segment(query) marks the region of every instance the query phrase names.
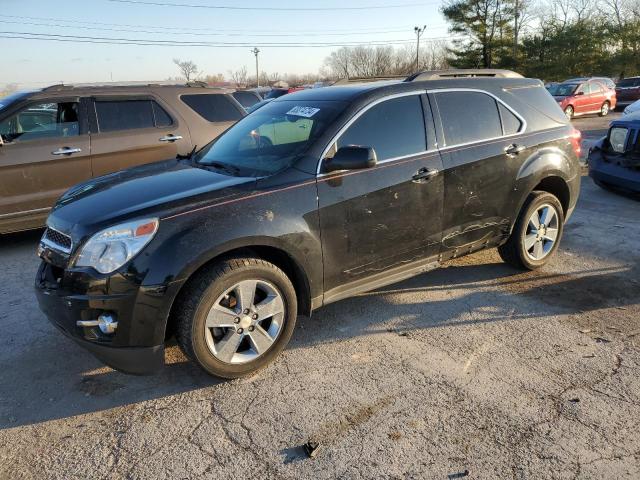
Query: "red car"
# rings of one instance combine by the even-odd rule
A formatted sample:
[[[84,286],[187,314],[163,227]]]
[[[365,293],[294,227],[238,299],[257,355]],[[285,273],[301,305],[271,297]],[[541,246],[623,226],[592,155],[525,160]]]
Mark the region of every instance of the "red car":
[[[616,92],[608,88],[603,82],[593,79],[584,81],[574,82],[573,81],[561,83],[550,89],[550,92],[554,97],[568,118],[581,115],[598,113],[601,116],[606,116],[610,110],[615,109],[616,105]]]
[[[629,105],[640,99],[640,77],[631,77],[629,78],[623,79],[618,82],[615,89],[620,106],[624,106]]]

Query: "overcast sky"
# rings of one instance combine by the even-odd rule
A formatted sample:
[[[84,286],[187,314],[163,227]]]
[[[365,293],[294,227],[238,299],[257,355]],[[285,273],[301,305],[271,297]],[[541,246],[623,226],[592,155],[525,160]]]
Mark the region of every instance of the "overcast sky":
[[[262,0],[0,0],[0,47],[1,55],[0,84],[17,83],[24,87],[36,87],[52,83],[142,80],[162,80],[179,74],[171,59],[177,58],[194,60],[205,74],[221,73],[228,77],[228,71],[246,66],[250,73],[255,72],[254,57],[250,50],[254,44],[260,48],[260,69],[268,72],[295,73],[318,72],[326,56],[339,46],[276,47],[267,45],[275,43],[334,43],[414,41],[413,26],[427,24],[427,30],[423,38],[441,38],[447,35],[446,23],[439,12],[440,0],[326,0],[318,1],[280,0],[276,2]],[[56,34],[58,39],[72,40],[68,36],[84,37],[84,42],[118,38],[136,41],[246,43],[246,46],[193,46],[119,45],[10,38],[5,36],[37,37],[37,34]],[[287,8],[298,9],[320,8],[328,10],[278,10]],[[209,7],[249,8],[247,10]],[[200,5],[208,8],[189,7],[185,5]],[[167,3],[181,6],[157,5]]]

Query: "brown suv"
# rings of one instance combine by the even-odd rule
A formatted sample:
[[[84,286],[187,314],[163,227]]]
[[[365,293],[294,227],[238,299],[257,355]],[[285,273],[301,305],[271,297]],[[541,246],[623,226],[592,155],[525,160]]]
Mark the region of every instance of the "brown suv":
[[[82,86],[58,85],[35,91],[17,93],[0,100],[0,234],[43,226],[52,204],[69,187],[87,179],[133,166],[172,158],[179,154],[188,154],[196,145],[203,146],[218,136],[247,113],[232,95],[233,90],[208,88],[198,83],[183,85],[167,85],[157,84]]]

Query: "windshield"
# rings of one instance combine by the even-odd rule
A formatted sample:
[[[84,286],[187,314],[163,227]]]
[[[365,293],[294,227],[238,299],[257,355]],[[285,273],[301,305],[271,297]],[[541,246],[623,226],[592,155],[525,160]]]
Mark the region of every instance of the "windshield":
[[[621,80],[617,83],[617,87],[621,87],[624,88],[629,87],[640,86],[640,78],[628,78],[630,79],[625,79]]]
[[[553,93],[554,96],[567,96],[571,95],[575,92],[578,87],[578,84],[559,84],[561,85],[557,85],[555,90]]]
[[[553,85],[548,85],[544,87],[549,91],[549,93],[552,95],[556,95],[556,93],[555,93],[557,90],[558,84],[551,84]]]
[[[232,175],[261,177],[275,173],[291,165],[303,155],[345,107],[346,103],[331,101],[294,101],[272,102],[241,120],[220,137],[196,154],[195,161],[199,164],[215,168]]]

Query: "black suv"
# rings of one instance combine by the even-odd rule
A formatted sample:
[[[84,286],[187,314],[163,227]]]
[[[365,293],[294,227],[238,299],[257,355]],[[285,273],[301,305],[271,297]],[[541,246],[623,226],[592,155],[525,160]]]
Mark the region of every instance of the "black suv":
[[[35,283],[41,308],[55,325],[112,367],[131,373],[150,373],[164,364],[164,341],[174,334],[183,352],[213,375],[230,378],[250,374],[273,360],[290,340],[298,314],[306,316],[326,304],[433,269],[448,259],[496,246],[504,260],[515,266],[532,270],[546,263],[559,245],[564,223],[576,205],[580,185],[579,136],[541,82],[510,73],[490,71],[489,77],[449,78],[445,72],[425,73],[400,81],[369,83],[300,91],[275,100],[237,123],[219,138],[191,156],[122,171],[78,185],[62,196],[53,209],[38,250],[42,261]]]

